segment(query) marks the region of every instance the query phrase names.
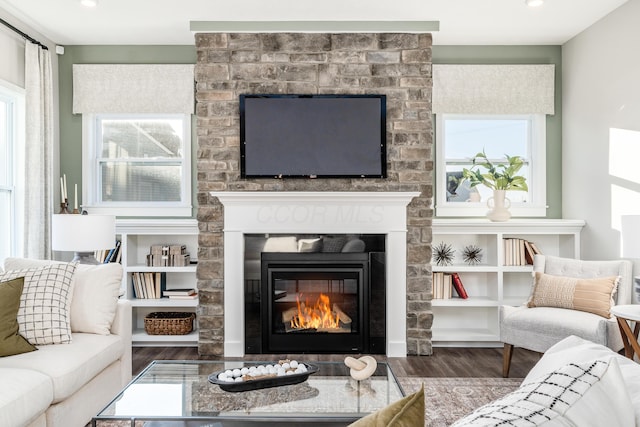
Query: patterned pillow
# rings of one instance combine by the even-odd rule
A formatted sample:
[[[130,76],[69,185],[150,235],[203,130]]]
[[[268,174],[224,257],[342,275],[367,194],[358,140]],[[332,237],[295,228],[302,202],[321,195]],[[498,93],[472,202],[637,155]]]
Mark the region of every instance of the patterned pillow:
[[[70,315],[70,307],[72,295],[72,281],[77,263],[62,263],[36,268],[10,271],[0,274],[0,281],[5,281],[24,276],[24,287],[21,297],[17,318],[20,334],[32,344],[39,345],[67,343],[71,342]]]
[[[326,235],[323,239],[323,243],[322,252],[329,253],[334,253],[341,252],[343,248],[347,241],[347,236],[327,237]]]
[[[477,409],[473,413],[454,423],[452,427],[473,426],[489,426],[516,427],[573,425],[578,426],[635,426],[635,416],[630,396],[615,356],[592,360],[578,364],[570,363],[556,370],[524,384],[517,390],[489,404]]]
[[[554,307],[578,310],[592,313],[606,318],[610,318],[610,308],[614,303],[612,298],[617,288],[620,276],[588,279],[556,276],[535,272],[532,294],[527,304],[528,307]]]

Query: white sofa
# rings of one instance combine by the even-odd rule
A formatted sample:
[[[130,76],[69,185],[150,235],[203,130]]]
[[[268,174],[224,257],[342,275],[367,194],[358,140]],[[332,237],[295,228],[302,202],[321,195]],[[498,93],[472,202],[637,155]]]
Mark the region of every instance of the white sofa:
[[[118,264],[106,266],[79,266],[75,272],[71,310],[71,342],[63,344],[37,345],[39,350],[0,358],[0,426],[58,427],[83,427],[131,380],[131,311],[130,302],[118,299],[119,287],[113,282],[122,278],[122,267]],[[41,266],[51,262],[19,259],[6,259],[5,272]],[[79,332],[94,329],[99,333]]]
[[[602,345],[574,336],[569,336],[549,348],[538,362],[530,371],[518,389],[502,398],[482,407],[455,423],[454,427],[507,425],[512,426],[566,426],[593,427],[608,426],[625,427],[640,426],[640,365]]]

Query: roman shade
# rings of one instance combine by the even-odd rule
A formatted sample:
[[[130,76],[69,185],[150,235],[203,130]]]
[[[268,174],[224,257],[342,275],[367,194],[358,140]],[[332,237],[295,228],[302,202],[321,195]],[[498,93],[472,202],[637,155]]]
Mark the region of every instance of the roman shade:
[[[94,113],[99,114],[116,113],[194,114],[194,64],[73,64],[73,114]]]
[[[554,82],[555,64],[527,65],[471,65],[449,64],[433,64],[433,92],[432,105],[433,113],[466,114],[554,114]]]

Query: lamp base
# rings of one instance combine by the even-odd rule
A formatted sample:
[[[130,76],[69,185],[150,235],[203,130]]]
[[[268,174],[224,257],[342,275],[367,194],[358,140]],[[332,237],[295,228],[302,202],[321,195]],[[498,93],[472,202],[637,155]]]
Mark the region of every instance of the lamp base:
[[[95,257],[93,252],[74,252],[74,257],[72,261],[73,262],[78,262],[82,264],[89,264],[96,265],[100,264]]]

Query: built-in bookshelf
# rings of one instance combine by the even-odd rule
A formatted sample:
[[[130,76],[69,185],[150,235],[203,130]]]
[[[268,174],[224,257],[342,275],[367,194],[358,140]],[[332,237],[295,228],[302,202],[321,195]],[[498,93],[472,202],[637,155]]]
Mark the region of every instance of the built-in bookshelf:
[[[197,219],[183,219],[117,219],[116,230],[122,253],[121,260],[124,270],[122,287],[123,297],[129,299],[132,305],[132,341],[134,346],[198,346],[197,316],[194,325],[194,331],[186,335],[148,335],[144,329],[144,317],[151,312],[174,311],[197,312],[198,298],[172,298],[162,297],[163,289],[197,289],[196,273],[198,234]],[[149,257],[158,245],[163,246],[177,246],[181,255],[188,255],[188,264],[177,266],[172,262],[154,266]],[[145,292],[141,293],[141,288],[136,292],[136,278],[146,284]],[[150,279],[152,284],[147,285],[145,279]]]
[[[452,264],[440,266],[431,264],[434,273],[458,274],[468,295],[467,299],[459,298],[454,288],[450,298],[432,299],[433,320],[432,341],[434,346],[500,346],[498,309],[500,305],[520,305],[526,301],[529,295],[532,278],[532,266],[527,260],[526,241],[542,254],[573,258],[580,258],[580,234],[585,223],[581,220],[562,220],[546,219],[536,220],[514,219],[504,222],[493,222],[483,219],[433,219],[433,246],[443,242],[450,245],[454,251]],[[463,257],[463,248],[472,244],[482,249],[480,262],[474,265],[465,264]]]

